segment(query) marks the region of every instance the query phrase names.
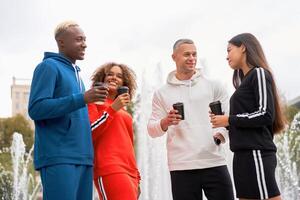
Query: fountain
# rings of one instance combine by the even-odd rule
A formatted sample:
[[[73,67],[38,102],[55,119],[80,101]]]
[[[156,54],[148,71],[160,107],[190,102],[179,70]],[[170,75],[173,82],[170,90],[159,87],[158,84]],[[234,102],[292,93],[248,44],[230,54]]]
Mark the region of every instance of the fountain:
[[[277,155],[278,160],[277,171],[277,176],[278,184],[281,190],[282,198],[286,200],[300,200],[300,166],[296,166],[295,158],[299,164],[300,156],[300,113],[296,114],[289,128],[283,134],[279,135],[275,138],[276,144],[278,148]]]
[[[147,122],[151,113],[152,96],[154,91],[160,87],[165,80],[162,78],[163,74],[161,67],[158,65],[155,71],[150,77],[148,72],[143,71],[143,75],[148,74],[142,77],[142,81],[140,91],[135,104],[135,113],[134,120],[137,124],[136,131],[136,145],[138,166],[140,170],[142,179],[141,184],[142,193],[139,200],[172,200],[169,172],[167,166],[166,138],[165,136],[153,139],[147,134]],[[285,133],[280,135],[281,139],[276,137],[275,141],[278,148],[278,164],[276,174],[277,181],[284,200],[300,200],[300,187],[299,172],[300,166],[298,166],[298,170],[295,162],[291,162],[291,158],[297,154],[299,161],[300,149],[300,112],[295,117],[295,118],[291,126]],[[231,174],[232,174],[232,153],[228,150],[228,145],[225,149],[227,157],[228,167]],[[289,133],[299,134],[298,135],[294,142],[289,141]],[[151,77],[151,82],[146,79]]]
[[[137,96],[134,109],[135,111],[134,119],[136,127],[136,149],[138,166],[140,170],[142,179],[141,182],[141,195],[139,200],[172,200],[169,171],[167,165],[166,138],[165,136],[153,139],[147,134],[147,122],[151,113],[152,93],[165,82],[163,76],[162,68],[158,65],[151,77],[151,81],[148,81],[145,75],[146,73],[150,77],[148,72],[144,71],[141,81],[139,94]],[[28,153],[26,153],[22,135],[18,133],[14,133],[11,148],[2,150],[0,153],[6,153],[10,152],[12,159],[12,170],[6,170],[0,165],[0,183],[2,187],[0,189],[0,200],[30,200],[41,199],[38,193],[41,189],[40,179],[38,176],[36,181],[34,173],[29,170],[32,165],[32,147]],[[299,164],[300,156],[300,112],[295,117],[289,129],[283,134],[276,136],[275,140],[278,147],[278,156],[277,179],[282,194],[282,198],[286,200],[300,200],[300,166],[296,166],[296,162],[291,161],[296,159]],[[231,154],[227,153],[229,170],[231,167]],[[94,200],[99,199],[94,190]],[[293,133],[296,137],[290,137]]]
[[[10,200],[8,199],[17,200],[30,200],[37,199],[37,196],[40,189],[40,181],[35,181],[35,177],[34,172],[30,172],[29,170],[32,165],[32,156],[33,146],[28,153],[26,153],[22,135],[18,133],[14,133],[12,143],[10,150],[11,157],[12,161],[12,171],[5,171],[3,167],[1,171],[0,180],[2,181],[1,185],[6,185],[3,195],[0,199]]]
[[[153,91],[158,88],[163,81],[161,68],[159,64],[154,73],[156,75],[151,76],[152,82],[151,80],[152,85],[150,85],[145,76],[142,78],[141,89],[136,101],[134,121],[137,122],[136,131],[136,146],[138,167],[139,167],[142,179],[141,182],[141,189],[142,193],[139,199],[144,200],[170,200],[172,199],[170,183],[170,177],[169,172],[167,166],[167,160],[166,155],[167,155],[165,142],[166,138],[165,136],[158,138],[153,139],[148,136],[147,129],[147,121],[151,113],[151,109],[152,97]],[[147,74],[144,70],[144,75]]]

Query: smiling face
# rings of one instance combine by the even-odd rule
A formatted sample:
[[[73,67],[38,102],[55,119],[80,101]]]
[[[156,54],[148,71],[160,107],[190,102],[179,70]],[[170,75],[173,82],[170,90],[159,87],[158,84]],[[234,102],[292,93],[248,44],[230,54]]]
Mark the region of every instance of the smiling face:
[[[195,72],[195,68],[197,61],[197,53],[196,48],[194,44],[181,44],[181,45],[176,48],[178,49],[175,49],[173,54],[172,57],[175,63],[176,63],[177,71],[178,74],[192,74]]]
[[[243,52],[245,52],[245,48],[242,44],[240,47],[234,45],[230,43],[229,43],[227,47],[227,52],[228,54],[226,59],[227,59],[229,66],[233,69],[240,69],[243,65],[246,60],[246,54]]]
[[[73,27],[69,27],[57,40],[58,44],[60,53],[64,54],[72,63],[75,63],[77,59],[78,60],[83,60],[84,58],[86,46],[86,37],[84,33],[80,27],[78,26],[71,26]]]
[[[110,94],[111,93],[117,94],[117,88],[121,86],[123,86],[124,81],[123,80],[123,74],[122,69],[118,66],[114,66],[110,68],[110,69],[106,74],[104,80],[104,82],[108,84]]]

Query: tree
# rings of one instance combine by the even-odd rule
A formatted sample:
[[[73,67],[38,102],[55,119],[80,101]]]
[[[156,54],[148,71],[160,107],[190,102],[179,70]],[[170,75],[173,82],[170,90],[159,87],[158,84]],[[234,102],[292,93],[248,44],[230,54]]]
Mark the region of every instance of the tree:
[[[289,123],[291,123],[293,120],[295,115],[300,111],[297,107],[293,106],[288,106],[285,110],[285,114]]]
[[[0,122],[0,149],[6,148],[10,147],[12,140],[12,136],[14,132],[17,132],[23,135],[23,139],[26,146],[26,151],[28,152],[32,146],[34,137],[33,135],[33,131],[31,128],[29,122],[21,115],[19,114],[13,117],[2,119]]]

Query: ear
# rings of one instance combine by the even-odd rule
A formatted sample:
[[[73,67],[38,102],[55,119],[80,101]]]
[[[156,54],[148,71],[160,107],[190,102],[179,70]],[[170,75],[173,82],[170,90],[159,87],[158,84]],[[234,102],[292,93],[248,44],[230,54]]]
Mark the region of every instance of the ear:
[[[246,52],[246,48],[243,43],[240,48],[241,48],[242,53],[245,53]]]
[[[175,61],[175,57],[176,57],[174,53],[173,52],[172,57],[173,61]]]
[[[59,39],[56,39],[58,47],[60,48],[64,47],[64,42],[62,38],[57,38]]]

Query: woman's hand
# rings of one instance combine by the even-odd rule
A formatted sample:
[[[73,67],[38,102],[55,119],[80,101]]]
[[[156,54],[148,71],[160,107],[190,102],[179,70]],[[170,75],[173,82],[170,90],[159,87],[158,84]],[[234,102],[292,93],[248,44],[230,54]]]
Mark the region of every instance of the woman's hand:
[[[127,106],[130,102],[130,95],[128,93],[124,93],[124,94],[119,95],[114,101],[111,106],[115,111],[117,111],[124,107],[125,106]]]
[[[211,118],[210,122],[212,123],[212,127],[214,128],[221,127],[225,127],[229,126],[229,117],[226,115],[215,115],[211,113],[210,113],[209,117]]]

